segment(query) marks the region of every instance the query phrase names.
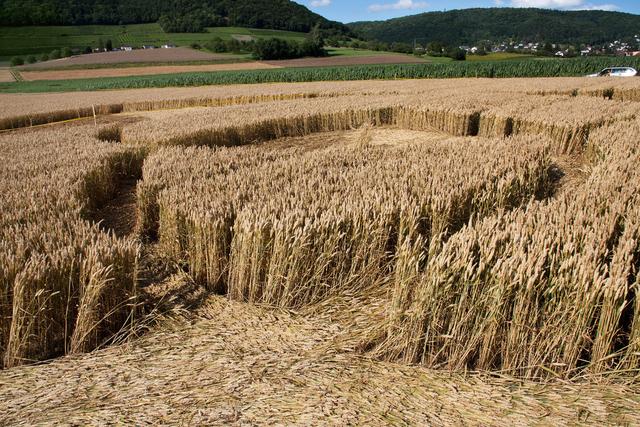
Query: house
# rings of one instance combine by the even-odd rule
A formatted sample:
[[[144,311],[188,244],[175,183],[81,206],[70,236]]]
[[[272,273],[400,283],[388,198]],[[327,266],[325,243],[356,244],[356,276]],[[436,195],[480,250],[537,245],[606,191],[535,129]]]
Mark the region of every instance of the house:
[[[125,51],[132,51],[133,49],[133,47],[129,46],[122,46],[121,45],[120,50]]]
[[[152,45],[144,45],[143,44],[142,49],[155,49],[156,47]]]
[[[557,51],[555,54],[555,56],[560,57],[564,57],[565,55],[566,54],[562,51]]]
[[[160,47],[167,49],[170,48],[175,48],[176,46],[172,44],[165,44]]]

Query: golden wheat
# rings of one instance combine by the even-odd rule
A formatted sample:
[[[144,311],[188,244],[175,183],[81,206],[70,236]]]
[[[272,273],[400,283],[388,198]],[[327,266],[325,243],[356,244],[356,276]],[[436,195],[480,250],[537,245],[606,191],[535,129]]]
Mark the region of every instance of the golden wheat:
[[[145,239],[158,239],[162,250],[211,291],[228,294],[233,299],[297,308],[354,294],[366,299],[369,291],[382,300],[379,321],[357,337],[360,345],[379,357],[457,370],[496,370],[527,377],[636,372],[640,349],[640,304],[637,300],[640,221],[637,135],[639,130],[636,83],[573,79],[473,80],[334,83],[329,91],[320,84],[303,84],[109,92],[68,97],[44,106],[26,105],[51,95],[14,97],[18,104],[0,110],[4,128],[52,122],[67,118],[127,112],[136,116],[107,125],[10,133],[0,141],[0,154],[6,167],[0,174],[3,203],[0,207],[0,348],[6,366],[97,347],[131,318],[136,289],[138,243],[105,233],[85,218],[113,196],[120,175],[143,169],[143,179],[137,187],[138,230]],[[581,162],[585,182],[577,181],[570,191],[554,192],[560,154]],[[390,132],[417,131],[409,144],[375,142],[380,126]],[[309,135],[330,132],[311,145]]]
[[[597,93],[601,97],[603,92],[611,91],[614,100],[637,100],[638,84],[634,79],[628,79],[624,82],[605,80],[574,78],[556,79],[466,79],[432,80],[370,81],[333,82],[329,85],[325,82],[287,84],[215,86],[191,88],[145,89],[69,93],[64,96],[57,94],[0,94],[0,129],[9,129],[97,115],[105,115],[123,112],[149,111],[153,110],[240,104],[271,100],[313,97],[336,97],[346,95],[369,95],[373,96],[394,94],[399,95],[441,96],[445,99],[454,97],[460,102],[474,94],[490,94],[497,99],[521,98],[531,93],[564,95]]]
[[[526,376],[546,376],[550,370],[561,376],[570,376],[580,369],[594,373],[637,368],[638,333],[636,292],[637,282],[636,274],[639,250],[637,213],[640,176],[638,149],[634,137],[640,129],[640,123],[632,122],[599,129],[590,140],[606,151],[580,192],[567,194],[550,202],[534,202],[525,208],[497,214],[467,226],[448,241],[440,252],[416,271],[420,258],[429,251],[424,245],[407,248],[400,258],[407,267],[396,270],[396,312],[391,319],[387,341],[380,345],[380,352],[388,357],[453,369],[505,370]]]
[[[368,146],[358,149],[350,146],[307,152],[295,148],[274,152],[266,147],[207,150],[200,149],[160,150],[146,161],[144,172],[144,185],[138,190],[144,225],[157,222],[159,240],[170,254],[187,262],[193,277],[219,291],[227,289],[232,298],[286,306],[297,306],[318,300],[345,287],[357,288],[380,277],[390,268],[395,242],[422,230],[435,240],[452,233],[473,215],[486,215],[497,209],[515,206],[546,191],[550,161],[543,143],[534,139],[503,142],[494,140],[474,141],[463,139],[388,149]]]
[[[92,349],[102,342],[110,331],[117,330],[122,326],[135,304],[136,270],[138,246],[134,241],[121,240],[106,234],[82,218],[110,197],[119,176],[139,166],[142,158],[138,150],[125,149],[120,146],[100,142],[79,132],[61,131],[12,136],[0,141],[0,155],[3,160],[0,183],[3,200],[0,209],[0,353],[3,357],[5,367],[75,351]]]

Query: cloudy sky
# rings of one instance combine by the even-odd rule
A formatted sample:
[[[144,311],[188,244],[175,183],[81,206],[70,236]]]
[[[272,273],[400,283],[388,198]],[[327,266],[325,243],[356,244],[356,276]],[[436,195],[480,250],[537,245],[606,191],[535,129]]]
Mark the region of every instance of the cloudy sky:
[[[612,10],[640,14],[640,0],[296,0],[297,2],[305,5],[314,11],[330,19],[345,22],[350,22],[360,20],[378,20],[430,11],[439,11],[462,8],[503,6],[508,7],[532,7],[551,8],[567,10],[578,10],[593,9]]]

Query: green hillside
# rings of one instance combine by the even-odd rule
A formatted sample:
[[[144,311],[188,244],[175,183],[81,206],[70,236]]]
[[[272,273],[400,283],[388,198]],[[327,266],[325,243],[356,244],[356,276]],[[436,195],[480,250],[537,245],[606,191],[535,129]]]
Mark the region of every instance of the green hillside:
[[[349,31],[343,24],[330,21],[299,4],[288,0],[100,0],[0,0],[0,23],[5,26],[38,26],[61,25],[65,26],[86,25],[116,25],[161,22],[165,31],[170,27],[179,32],[198,32],[207,27],[227,26],[307,32],[315,25],[319,25],[323,28],[344,32]]]
[[[105,40],[111,39],[114,46],[129,45],[135,47],[139,47],[145,44],[158,45],[166,43],[171,43],[181,46],[187,46],[193,43],[203,44],[215,37],[230,39],[234,36],[248,35],[256,39],[263,38],[275,37],[301,41],[306,37],[305,33],[235,27],[222,27],[208,28],[202,33],[165,33],[157,23],[150,24],[116,25],[54,26],[12,27],[0,27],[0,57],[10,57],[16,55],[22,55],[48,53],[55,49],[66,47],[74,48],[97,47],[99,39]]]
[[[601,11],[565,11],[525,8],[485,8],[483,9],[468,9],[443,12],[431,12],[383,21],[369,22],[355,22],[348,25],[355,33],[364,38],[386,42],[401,42],[412,43],[416,38],[456,45],[469,44],[484,40],[501,41],[509,38],[531,41],[547,41],[557,43],[599,43],[628,38],[640,33],[640,15]]]

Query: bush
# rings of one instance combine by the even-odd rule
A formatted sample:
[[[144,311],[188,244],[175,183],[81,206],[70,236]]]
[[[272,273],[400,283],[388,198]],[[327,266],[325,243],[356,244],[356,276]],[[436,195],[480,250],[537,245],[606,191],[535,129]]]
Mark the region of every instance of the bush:
[[[93,52],[92,48],[88,46],[84,48],[83,51],[84,54],[89,54]]]
[[[409,54],[413,52],[413,47],[410,45],[406,43],[392,43],[390,47],[390,50],[394,52],[403,53]]]
[[[29,55],[27,58],[26,62],[30,64],[36,63],[37,62],[37,58],[33,55]]]
[[[230,39],[232,40],[227,41],[227,51],[233,53],[249,52],[253,52],[255,42],[251,41],[246,42],[244,41],[239,41],[234,39]]]
[[[17,66],[24,65],[24,61],[23,58],[19,57],[12,57],[10,61],[11,66]]]
[[[277,38],[262,39],[255,42],[253,53],[254,59],[267,60],[290,59],[309,56],[318,57],[328,55],[321,43],[311,38],[300,43]]]
[[[200,44],[196,43],[191,43],[190,46],[192,49],[196,49],[198,50],[202,48]]]
[[[55,49],[49,54],[49,58],[52,59],[59,59],[61,58],[61,54],[59,50]]]
[[[288,59],[296,57],[297,53],[297,46],[285,40],[277,38],[273,38],[269,39],[261,39],[256,42],[253,54],[255,59],[266,60]]]
[[[229,51],[228,48],[227,43],[219,37],[216,37],[209,41],[205,44],[205,47],[209,50],[216,53],[225,53]]]
[[[322,44],[318,43],[311,39],[305,39],[298,47],[297,57],[303,57],[307,56],[316,57],[322,57],[327,55],[327,53],[324,49]]]
[[[447,56],[457,61],[462,61],[466,60],[466,51],[459,48],[451,48],[447,50],[446,55]]]
[[[68,57],[72,56],[73,53],[69,47],[66,47],[62,49],[61,56],[64,57]]]
[[[441,56],[444,50],[444,46],[439,42],[435,41],[427,44],[426,49],[427,54],[431,56]]]
[[[254,42],[242,42],[234,39],[230,40],[224,40],[219,37],[216,37],[206,43],[205,47],[209,50],[216,53],[230,53],[253,52],[254,48]]]
[[[39,59],[40,61],[45,62],[43,61],[48,61],[50,59],[48,54],[42,54]]]

